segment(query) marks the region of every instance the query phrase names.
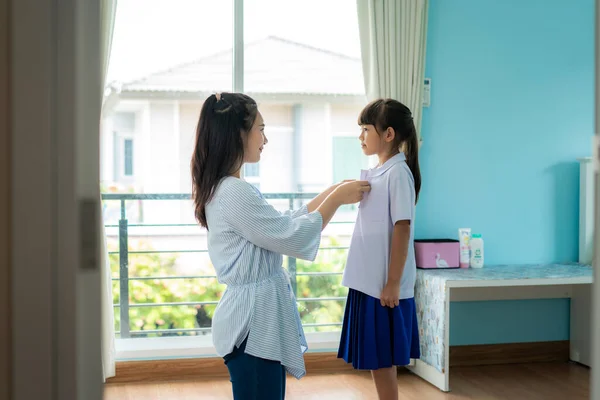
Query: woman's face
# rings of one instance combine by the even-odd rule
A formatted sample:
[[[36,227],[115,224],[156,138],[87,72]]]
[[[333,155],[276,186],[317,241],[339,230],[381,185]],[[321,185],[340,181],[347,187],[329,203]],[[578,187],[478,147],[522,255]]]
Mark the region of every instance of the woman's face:
[[[260,161],[262,151],[264,147],[268,142],[268,141],[264,133],[265,126],[263,118],[260,112],[258,112],[254,123],[250,131],[246,137],[244,152],[244,163],[256,163]]]

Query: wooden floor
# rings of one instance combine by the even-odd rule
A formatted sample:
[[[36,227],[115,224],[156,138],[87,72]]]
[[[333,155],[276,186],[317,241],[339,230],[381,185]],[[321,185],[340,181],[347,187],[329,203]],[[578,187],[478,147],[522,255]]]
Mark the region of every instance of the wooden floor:
[[[475,367],[454,367],[451,371],[451,381],[452,393],[443,393],[418,377],[406,371],[399,374],[398,385],[401,400],[418,400],[469,399],[486,400],[490,399],[527,400],[579,400],[589,399],[589,369],[577,365],[561,363],[552,364],[534,364]],[[205,400],[232,399],[230,383],[226,378],[205,381],[137,384],[120,384],[106,385],[104,400]],[[310,375],[299,381],[288,377],[286,400],[377,400],[375,390],[369,373],[345,372],[336,374]]]

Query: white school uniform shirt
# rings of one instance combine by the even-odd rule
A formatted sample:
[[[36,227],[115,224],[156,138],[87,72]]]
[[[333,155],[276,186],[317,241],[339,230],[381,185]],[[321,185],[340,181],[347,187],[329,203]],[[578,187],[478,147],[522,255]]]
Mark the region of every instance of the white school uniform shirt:
[[[303,356],[307,346],[296,302],[287,272],[282,266],[282,255],[313,261],[317,254],[320,242],[323,219],[319,212],[307,213],[306,205],[297,211],[281,213],[268,203],[257,189],[245,181],[232,177],[227,177],[220,183],[212,199],[205,207],[208,225],[208,251],[220,283],[226,284],[227,288],[219,302],[212,319],[212,337],[217,353],[222,357],[230,353],[247,338],[245,353],[264,359],[279,361],[291,375],[299,379],[306,374]]]
[[[358,215],[350,245],[347,262],[344,272],[342,284],[347,287],[361,292],[375,298],[379,299],[382,291],[387,282],[391,248],[391,240],[394,226],[397,221],[410,220],[410,238],[406,262],[401,279],[400,292],[400,299],[406,299],[414,297],[414,290],[416,275],[416,265],[414,249],[415,192],[413,176],[407,164],[404,153],[399,153],[380,166],[369,170],[363,170],[360,179],[370,181],[371,191],[365,195],[359,205]]]

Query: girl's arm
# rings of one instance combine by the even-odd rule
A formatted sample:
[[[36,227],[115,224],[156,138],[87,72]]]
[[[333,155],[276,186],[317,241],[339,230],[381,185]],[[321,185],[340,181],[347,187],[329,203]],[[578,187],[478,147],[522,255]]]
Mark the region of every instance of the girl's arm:
[[[382,306],[394,307],[399,305],[399,295],[402,275],[404,270],[408,253],[408,249],[410,238],[410,220],[402,220],[395,223],[392,235],[391,244],[391,250],[387,284],[384,288],[380,297],[380,301]]]
[[[390,197],[390,216],[394,225],[391,243],[390,263],[388,267],[388,280],[381,294],[380,299],[382,306],[394,307],[399,305],[401,280],[407,258],[410,242],[411,224],[414,219],[414,213],[415,195],[412,175],[404,168],[397,168],[390,171],[389,193]]]

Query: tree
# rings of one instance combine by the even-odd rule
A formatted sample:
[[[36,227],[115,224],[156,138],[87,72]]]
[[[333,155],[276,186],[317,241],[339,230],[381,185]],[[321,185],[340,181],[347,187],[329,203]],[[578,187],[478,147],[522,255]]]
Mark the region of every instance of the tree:
[[[155,279],[129,280],[129,305],[183,302],[189,302],[216,301],[223,295],[224,285],[219,284],[216,278],[201,278],[201,283],[196,279],[158,279],[162,277],[176,277],[173,273],[177,258],[176,254],[143,253],[145,254],[129,254],[129,278],[138,278],[158,277]],[[146,330],[167,329],[185,329],[210,327],[210,321],[214,312],[215,305],[131,307],[129,311],[130,325],[131,332]],[[113,278],[119,278],[119,256],[113,253],[110,257]],[[151,245],[144,241],[139,241],[131,247],[139,251],[152,251]],[[119,281],[115,281],[113,287],[113,302],[119,304]],[[166,332],[158,334],[136,334],[131,337],[183,335],[180,333]],[[115,309],[115,329],[120,330],[120,316],[119,309]]]
[[[173,272],[178,258],[177,254],[152,253],[153,249],[148,242],[143,240],[135,241],[130,240],[130,249],[147,252],[142,254],[129,254],[129,304],[134,306],[129,309],[130,331],[135,333],[131,337],[152,337],[197,334],[190,332],[169,332],[169,330],[197,328],[210,328],[215,308],[215,304],[187,306],[154,306],[134,307],[138,304],[150,304],[184,302],[218,302],[224,291],[225,285],[219,284],[216,278],[184,279],[159,279],[178,277]],[[342,297],[347,294],[347,289],[341,285],[341,275],[327,275],[323,276],[297,276],[297,298]],[[345,301],[330,301],[298,302],[302,322],[324,324],[338,323],[342,321]],[[297,260],[297,272],[342,272],[345,264],[347,250],[334,249],[321,251],[314,263]],[[112,277],[119,279],[119,254],[110,254]],[[118,305],[120,281],[113,281],[113,302]],[[323,327],[308,327],[307,331],[339,330],[339,326],[325,326]],[[115,329],[120,331],[120,311],[115,307]],[[327,247],[339,247],[338,241],[330,237]],[[165,332],[147,334],[140,332],[146,330],[164,330]],[[214,271],[210,264],[202,268],[207,271]],[[115,245],[111,244],[109,251],[115,251]],[[131,280],[131,278],[147,278],[139,280]]]
[[[326,247],[331,249],[320,250],[316,260],[312,263],[300,260],[297,261],[297,272],[335,272],[339,275],[307,276],[297,276],[297,298],[345,297],[349,290],[341,285],[342,273],[346,263],[347,250],[339,249],[339,241],[331,236]],[[341,323],[344,315],[345,300],[326,300],[322,301],[299,302],[299,310],[303,324],[324,324]],[[318,327],[307,327],[305,331],[323,331],[340,330],[339,326],[322,326]]]

